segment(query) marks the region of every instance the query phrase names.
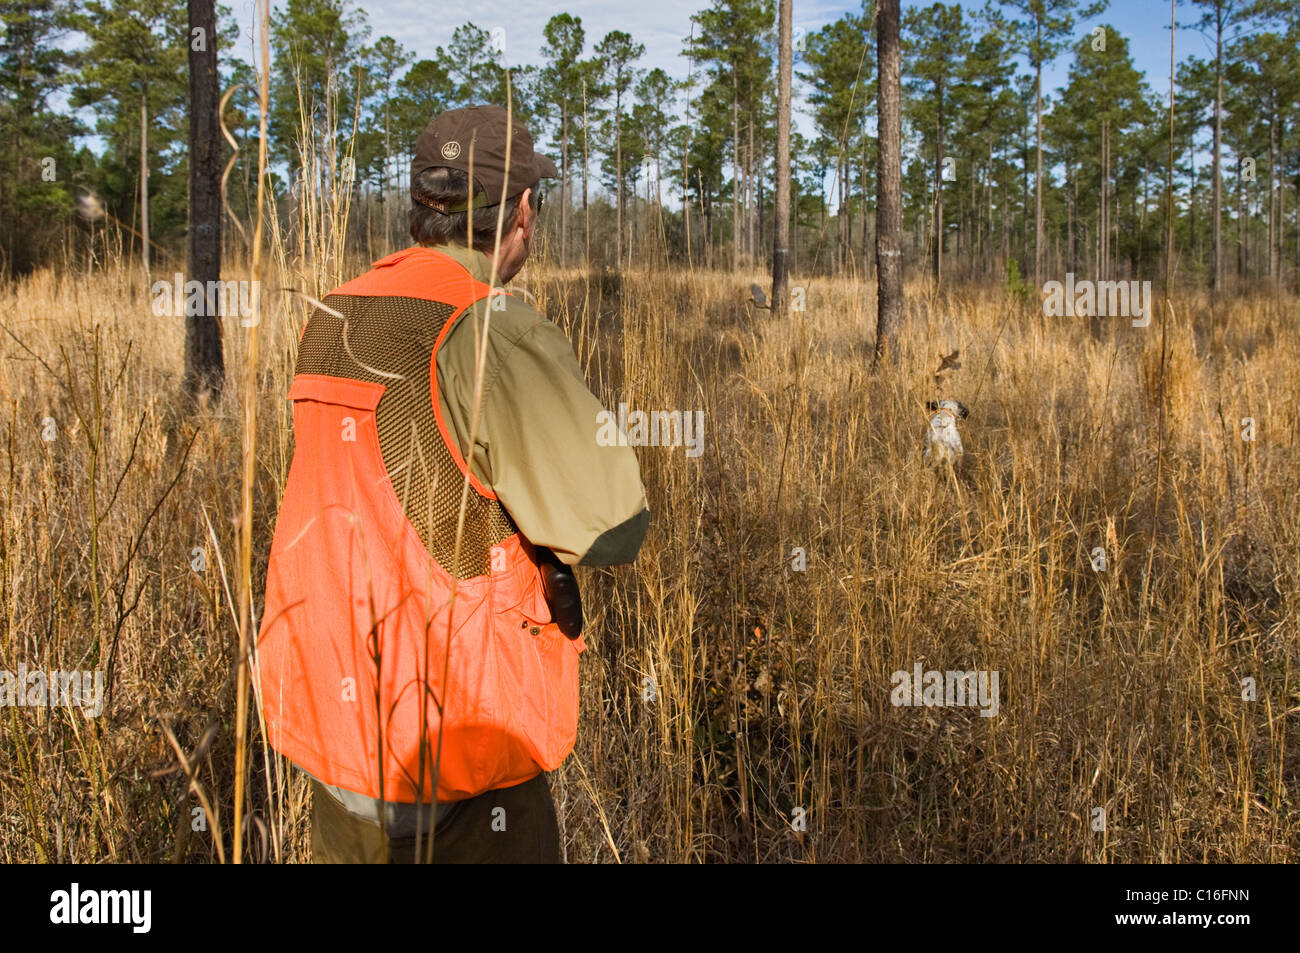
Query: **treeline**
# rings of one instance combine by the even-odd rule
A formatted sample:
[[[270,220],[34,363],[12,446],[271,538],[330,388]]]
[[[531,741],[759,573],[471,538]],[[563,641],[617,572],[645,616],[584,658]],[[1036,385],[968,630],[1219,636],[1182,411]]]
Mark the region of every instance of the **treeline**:
[[[1198,0],[1178,6],[1178,22],[1203,34],[1197,55],[1179,56],[1172,132],[1169,125],[1168,76],[1146,78],[1133,64],[1129,41],[1110,27],[1083,28],[1105,5],[1077,0],[1002,0],[973,15],[954,4],[910,7],[903,16],[904,256],[909,267],[943,277],[1002,277],[1009,268],[1036,280],[1068,270],[1104,278],[1160,274],[1164,262],[1171,134],[1175,270],[1181,280],[1300,282],[1300,11],[1284,0]],[[351,246],[375,257],[404,243],[409,148],[431,116],[454,105],[506,101],[547,143],[564,176],[548,193],[545,254],[564,264],[685,263],[722,267],[768,267],[772,244],[776,141],[776,37],[774,0],[718,0],[692,17],[678,75],[643,67],[644,46],[622,30],[588,37],[580,18],[561,12],[547,22],[537,54],[515,30],[462,24],[447,45],[420,55],[389,35],[373,38],[365,13],[353,0],[286,0],[272,19],[271,190],[282,227],[305,257],[320,250],[307,236],[341,214]],[[62,260],[92,263],[107,254],[139,254],[147,234],[155,255],[183,261],[187,211],[187,53],[195,41],[219,46],[223,89],[233,89],[221,115],[239,151],[226,184],[227,201],[236,219],[247,219],[255,196],[257,113],[250,29],[219,7],[218,36],[195,37],[180,0],[7,0],[0,17],[0,135],[12,147],[0,153],[0,255],[11,273]],[[810,120],[812,136],[792,136],[792,267],[799,272],[871,271],[877,162],[874,4],[795,36],[796,109]],[[1041,88],[1042,70],[1068,57],[1068,80],[1055,91]],[[1150,3],[1152,18],[1169,17],[1168,4]],[[239,230],[225,228],[227,247],[239,249]],[[103,150],[77,145],[93,133]]]

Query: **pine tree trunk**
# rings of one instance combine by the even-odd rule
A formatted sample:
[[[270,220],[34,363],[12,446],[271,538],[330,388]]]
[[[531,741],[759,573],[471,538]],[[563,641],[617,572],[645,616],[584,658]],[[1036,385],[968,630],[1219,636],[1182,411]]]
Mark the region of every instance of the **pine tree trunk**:
[[[566,97],[562,104],[561,145],[562,149],[560,229],[560,262],[562,266],[567,265],[568,216],[570,200],[569,164],[568,155],[568,105],[566,92]]]
[[[1269,277],[1275,283],[1278,277],[1277,232],[1277,191],[1275,175],[1277,150],[1277,122],[1275,109],[1270,111],[1269,124],[1270,143],[1269,148],[1269,228],[1268,235]]]
[[[772,306],[774,316],[785,316],[788,306],[790,192],[791,188],[790,143],[792,64],[792,0],[779,0],[778,28],[779,46],[776,169],[775,219],[774,224]]]
[[[1110,276],[1109,272],[1110,252],[1109,244],[1110,234],[1109,224],[1110,220],[1109,193],[1109,120],[1103,120],[1101,128],[1101,161],[1102,171],[1099,232],[1100,242],[1098,276],[1102,280],[1108,280]]]
[[[688,182],[689,184],[689,149],[683,149],[683,188],[682,192],[683,202],[683,217],[685,232],[686,254],[688,266],[692,268],[694,263],[691,238],[691,219]],[[688,118],[687,122],[689,126],[689,105],[687,112]]]
[[[1236,226],[1237,264],[1236,268],[1237,276],[1239,282],[1244,278],[1245,270],[1243,228],[1244,211],[1243,206],[1243,189],[1241,165],[1241,159],[1239,155],[1237,163],[1237,207]]]
[[[876,358],[896,359],[903,314],[901,243],[902,236],[901,177],[901,60],[899,44],[900,0],[879,0],[877,14],[878,106],[879,160],[877,182],[878,217],[876,243],[878,298]]]
[[[1216,11],[1217,16],[1215,69],[1216,78],[1215,121],[1212,161],[1213,168],[1212,239],[1211,298],[1217,300],[1222,282],[1222,187],[1221,164],[1223,75],[1222,70],[1222,11]]]
[[[942,277],[943,238],[944,221],[943,216],[943,181],[942,177],[943,157],[943,91],[941,85],[936,85],[937,113],[935,179],[934,249],[933,260],[933,277],[937,288],[940,284]]]
[[[381,194],[383,215],[383,234],[385,242],[385,254],[391,252],[393,244],[392,225],[392,216],[390,208],[391,173],[392,159],[391,146],[390,97],[391,75],[390,73],[385,86],[384,118],[385,155],[384,164],[384,180]]]
[[[861,171],[861,193],[863,197],[863,213],[861,223],[861,245],[864,276],[871,270],[867,259],[869,246],[869,230],[868,195],[869,177],[868,164],[869,158],[867,138],[864,134],[863,141]]]
[[[219,82],[217,57],[215,0],[188,0],[189,30],[202,29],[204,50],[195,50],[191,41],[189,53],[189,176],[188,263],[189,277],[208,288],[208,282],[220,280],[222,242],[221,157],[223,139],[219,125]],[[212,297],[208,296],[205,314],[186,316],[185,366],[183,384],[186,395],[193,400],[206,391],[214,398],[220,396],[225,381],[220,320]]]
[[[616,203],[616,268],[621,268],[623,264],[622,254],[623,244],[623,174],[621,130],[621,92],[616,92],[615,121],[616,149],[616,167],[615,171]]]
[[[754,166],[755,166],[754,155],[755,148],[752,116],[748,124],[748,135],[746,181],[747,243],[747,252],[748,264],[752,265],[756,256],[755,231],[756,209],[756,196]]]
[[[683,150],[683,217],[685,232],[686,255],[688,266],[693,268],[694,262],[692,251],[691,234],[691,223],[689,193],[689,149],[690,141],[689,134]],[[690,98],[688,93],[686,97],[685,115],[687,129],[690,129]]]
[[[1066,167],[1067,228],[1066,259],[1067,265],[1066,272],[1075,272],[1075,189],[1073,164],[1067,160]]]
[[[586,84],[584,79],[583,86],[583,187],[582,199],[584,220],[584,267],[589,268],[591,263],[590,248],[589,178],[589,122],[587,106]]]
[[[141,219],[142,253],[143,266],[147,283],[149,278],[151,261],[149,214],[148,165],[148,104],[147,88],[141,94],[140,119],[140,178],[139,182]]]
[[[1042,169],[1043,147],[1042,108],[1042,65],[1041,57],[1036,65],[1036,84],[1035,88],[1036,108],[1036,170],[1035,201],[1035,266],[1034,270],[1036,287],[1042,287],[1042,247],[1044,239],[1042,204]],[[1041,18],[1038,24],[1038,38],[1041,45]]]
[[[739,270],[739,255],[741,234],[739,213],[740,169],[738,118],[738,97],[736,68],[733,63],[732,75],[733,79],[733,175],[732,198],[732,270]]]

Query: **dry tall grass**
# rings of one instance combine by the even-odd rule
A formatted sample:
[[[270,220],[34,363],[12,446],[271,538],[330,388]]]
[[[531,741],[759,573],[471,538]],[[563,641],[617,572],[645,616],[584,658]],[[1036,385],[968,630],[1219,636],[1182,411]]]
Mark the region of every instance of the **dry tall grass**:
[[[1300,365],[1295,299],[1237,298],[1212,327],[1203,297],[1177,296],[1161,375],[1159,320],[1140,330],[1123,320],[1045,319],[990,288],[911,292],[900,367],[870,373],[874,286],[849,280],[807,280],[807,310],[781,323],[743,303],[752,275],[629,272],[601,277],[536,267],[519,283],[566,330],[606,405],[706,411],[705,454],[690,460],[681,448],[639,449],[654,524],[635,566],[582,574],[589,617],[579,746],[552,780],[569,861],[1284,861],[1296,859],[1300,624],[1300,523],[1295,514]],[[234,564],[239,526],[240,412],[235,399],[185,420],[172,409],[180,381],[182,321],[152,316],[143,276],[113,269],[88,275],[44,272],[0,291],[3,349],[3,668],[107,669],[112,695],[98,720],[67,709],[0,708],[0,855],[7,861],[207,861],[231,857],[234,751]],[[301,303],[273,286],[322,292],[310,279],[267,279],[269,314],[262,328],[254,576],[260,580],[292,447],[286,394]],[[253,716],[247,859],[290,862],[308,859],[306,788],[266,751]],[[1001,710],[892,707],[890,674],[920,661],[925,669],[999,671]],[[955,481],[921,468],[922,441],[936,355],[956,349],[964,364],[946,386],[973,411],[962,427],[968,456]],[[232,382],[245,362],[235,318],[225,336]],[[1094,573],[1088,553],[1106,546],[1108,569]],[[1242,417],[1254,417],[1257,441],[1241,440]],[[792,569],[792,547],[807,551],[806,572]],[[1243,701],[1244,678],[1256,680],[1257,701]],[[1095,808],[1106,809],[1106,830],[1093,831]]]

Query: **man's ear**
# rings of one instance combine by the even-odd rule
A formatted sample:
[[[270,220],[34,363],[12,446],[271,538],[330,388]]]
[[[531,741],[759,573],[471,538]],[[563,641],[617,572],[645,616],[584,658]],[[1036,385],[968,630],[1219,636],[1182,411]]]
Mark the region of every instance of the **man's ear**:
[[[518,224],[526,228],[532,226],[536,219],[537,213],[531,202],[532,192],[532,188],[528,188],[520,195],[517,210]]]

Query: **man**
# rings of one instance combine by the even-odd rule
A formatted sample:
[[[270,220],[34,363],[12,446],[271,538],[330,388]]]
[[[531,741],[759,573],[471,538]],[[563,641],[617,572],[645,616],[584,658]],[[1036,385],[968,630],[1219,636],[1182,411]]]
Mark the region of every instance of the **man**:
[[[539,210],[539,179],[556,177],[555,163],[534,153],[532,137],[500,107],[481,106],[442,113],[419,136],[412,165],[411,246],[327,295],[302,332],[293,386],[295,449],[272,544],[258,651],[259,688],[270,744],[310,775],[313,792],[313,858],[318,862],[553,862],[559,859],[558,827],[544,772],[554,770],[575,744],[578,703],[577,659],[585,644],[545,585],[575,565],[607,566],[633,561],[649,524],[646,500],[633,451],[596,443],[597,416],[601,413],[562,330],[501,288],[526,262]]]

